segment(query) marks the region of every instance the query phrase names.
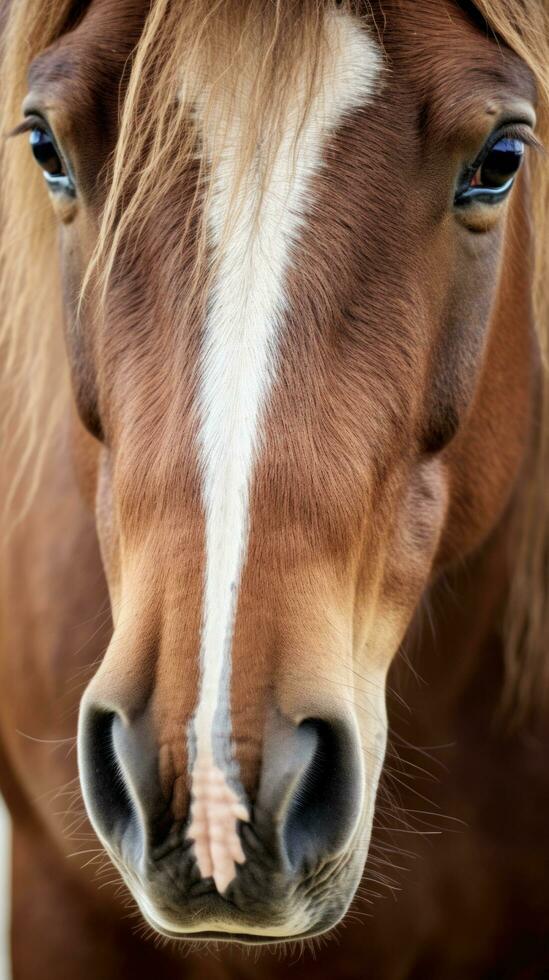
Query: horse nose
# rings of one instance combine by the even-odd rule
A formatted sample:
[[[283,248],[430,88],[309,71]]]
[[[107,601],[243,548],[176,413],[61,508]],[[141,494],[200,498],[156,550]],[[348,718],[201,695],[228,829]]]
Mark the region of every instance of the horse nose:
[[[265,734],[258,787],[245,802],[251,819],[238,827],[245,860],[235,868],[235,880],[254,875],[254,866],[270,867],[278,881],[295,881],[346,849],[360,815],[362,800],[362,779],[358,736],[348,720],[309,718],[295,724],[278,715]],[[167,851],[163,845],[174,832],[174,816],[161,791],[158,767],[159,750],[146,718],[130,721],[117,711],[85,703],[82,714],[79,737],[79,759],[84,800],[97,832],[110,851],[138,871],[147,867],[149,875],[156,856]],[[189,835],[192,802],[189,796],[187,812],[179,815],[178,848],[170,848],[171,860],[185,863],[186,873],[178,879],[189,889],[201,878]],[[178,901],[185,902],[184,888]]]
[[[161,793],[158,766],[158,752],[146,716],[130,721],[124,713],[112,706],[84,704],[81,710],[78,739],[78,750],[80,779],[86,807],[98,834],[110,851],[123,852],[123,856],[133,864],[141,864],[151,843],[165,835],[172,821]]]
[[[255,811],[256,827],[262,838],[269,839],[269,823],[271,842],[277,845],[282,865],[295,874],[310,869],[340,853],[348,845],[360,815],[363,793],[363,782],[359,738],[354,726],[346,719],[307,718],[296,725],[279,716],[265,741],[261,780]]]

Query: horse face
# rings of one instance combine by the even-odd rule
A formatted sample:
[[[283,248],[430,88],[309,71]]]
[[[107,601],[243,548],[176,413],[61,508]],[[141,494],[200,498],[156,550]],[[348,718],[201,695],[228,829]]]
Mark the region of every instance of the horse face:
[[[183,225],[197,184],[188,167],[161,208],[136,225],[132,246],[121,251],[102,307],[87,296],[77,317],[77,298],[94,246],[110,178],[105,163],[117,140],[117,94],[129,52],[142,31],[142,5],[94,0],[81,24],[34,62],[28,106],[45,114],[76,190],[51,187],[59,217],[69,356],[79,414],[95,440],[78,436],[112,598],[114,637],[82,703],[79,734],[81,781],[89,817],[151,924],[169,935],[215,936],[253,942],[310,935],[332,926],[346,911],[363,871],[386,740],[385,677],[423,594],[437,571],[477,547],[500,515],[522,455],[528,383],[527,346],[517,313],[524,300],[516,290],[495,290],[505,261],[526,269],[519,229],[508,245],[504,232],[519,192],[488,201],[490,175],[471,168],[492,140],[525,141],[532,122],[533,82],[519,59],[493,42],[455,3],[384,4],[383,50],[373,25],[344,13],[328,14],[321,32],[331,54],[305,116],[301,114],[300,76],[259,198],[251,168],[237,179],[234,150],[253,91],[245,77],[230,92],[237,104],[212,191],[204,200],[212,276],[206,307],[192,301],[192,248],[181,246]],[[206,154],[210,120],[195,108]],[[487,194],[456,203],[457,192],[480,186]],[[229,198],[238,201],[233,222],[223,225]]]

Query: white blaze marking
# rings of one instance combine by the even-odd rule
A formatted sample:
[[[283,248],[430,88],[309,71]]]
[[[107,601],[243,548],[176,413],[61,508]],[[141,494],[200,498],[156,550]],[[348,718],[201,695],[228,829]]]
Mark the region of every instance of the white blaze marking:
[[[244,862],[237,821],[247,819],[247,809],[227,780],[230,757],[230,659],[237,595],[248,539],[249,490],[260,439],[260,424],[275,372],[277,342],[285,312],[284,280],[306,211],[311,177],[321,168],[324,143],[347,112],[366,103],[381,66],[381,55],[368,35],[349,14],[327,17],[326,28],[331,53],[315,99],[302,126],[303,94],[296,90],[295,103],[288,107],[285,129],[257,210],[259,191],[255,166],[236,184],[240,128],[238,114],[246,112],[249,82],[243,79],[220,163],[214,175],[208,219],[210,240],[217,262],[205,331],[200,384],[201,449],[206,517],[206,565],[199,703],[194,718],[195,751],[191,782],[192,802],[188,838],[193,839],[198,866],[203,877],[213,876],[218,892],[223,892],[236,875],[236,863]],[[237,199],[228,237],[220,248],[229,202]]]

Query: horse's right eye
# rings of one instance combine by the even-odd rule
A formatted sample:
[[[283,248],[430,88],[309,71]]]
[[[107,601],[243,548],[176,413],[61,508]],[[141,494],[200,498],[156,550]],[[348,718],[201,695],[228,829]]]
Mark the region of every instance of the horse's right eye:
[[[35,125],[30,132],[29,142],[34,158],[41,168],[50,189],[63,191],[74,195],[74,186],[68,172],[65,164],[56,146],[53,138],[47,130]]]

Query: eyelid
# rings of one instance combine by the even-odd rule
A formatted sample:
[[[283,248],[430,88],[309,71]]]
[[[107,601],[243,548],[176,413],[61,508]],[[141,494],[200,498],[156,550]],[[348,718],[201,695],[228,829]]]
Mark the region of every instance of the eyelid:
[[[51,139],[60,157],[65,161],[65,155],[61,149],[50,127],[44,117],[34,112],[30,113],[25,113],[25,119],[7,134],[6,138],[16,137],[23,134],[32,132],[35,129],[40,129],[47,133]]]
[[[528,124],[522,123],[512,123],[499,127],[495,134],[495,139],[490,141],[492,147],[499,139],[507,137],[520,140],[536,151],[546,153],[545,147]]]
[[[41,125],[47,130],[47,126],[41,118],[36,116],[28,116],[13,129],[6,134],[6,138],[10,139],[31,131]]]
[[[488,138],[477,156],[467,169],[468,173],[474,174],[479,168],[496,143],[505,138],[517,139],[537,151],[545,152],[543,145],[537,138],[529,125],[524,123],[510,123],[499,126]]]

